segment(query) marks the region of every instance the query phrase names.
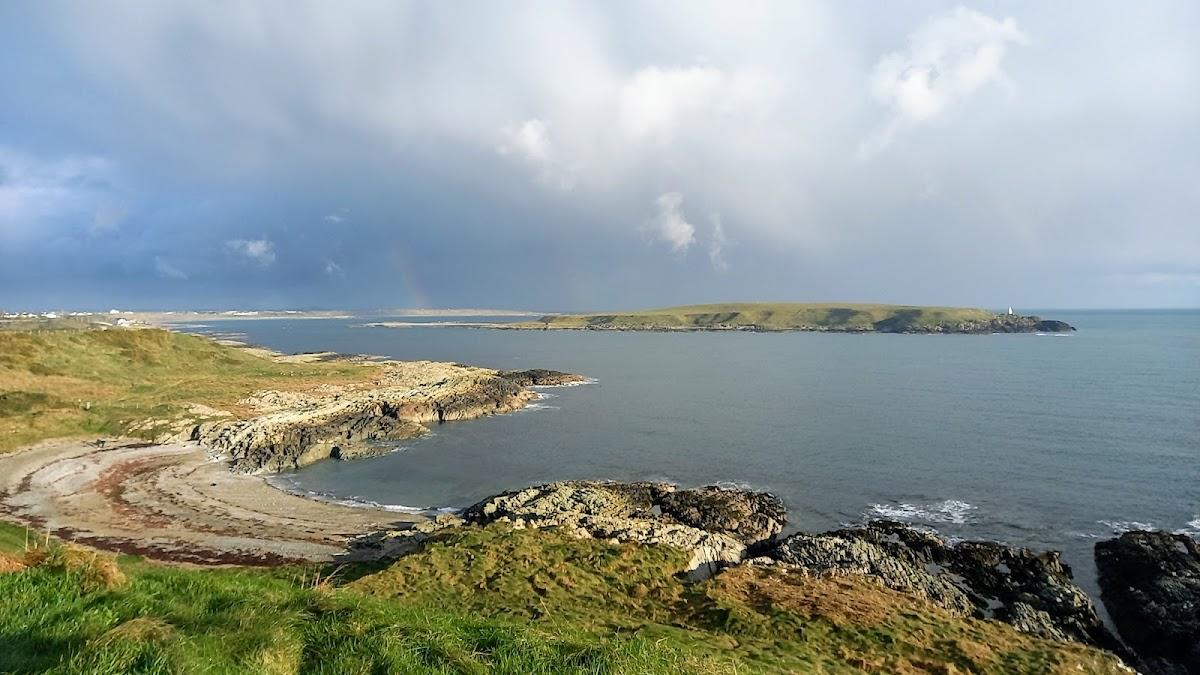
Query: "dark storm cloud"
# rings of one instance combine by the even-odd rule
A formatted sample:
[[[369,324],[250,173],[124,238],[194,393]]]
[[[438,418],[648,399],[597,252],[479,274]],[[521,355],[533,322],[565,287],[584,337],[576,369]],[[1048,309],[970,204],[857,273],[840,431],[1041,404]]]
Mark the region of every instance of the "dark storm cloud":
[[[1195,306],[1200,303],[1200,129],[1200,57],[1193,39],[1200,17],[1193,4],[1008,3],[964,8],[952,4],[532,3],[456,7],[439,3],[128,3],[6,5],[0,11],[0,97],[0,305],[7,307],[208,306],[263,307],[457,305],[584,309],[732,299],[846,299],[995,306]]]

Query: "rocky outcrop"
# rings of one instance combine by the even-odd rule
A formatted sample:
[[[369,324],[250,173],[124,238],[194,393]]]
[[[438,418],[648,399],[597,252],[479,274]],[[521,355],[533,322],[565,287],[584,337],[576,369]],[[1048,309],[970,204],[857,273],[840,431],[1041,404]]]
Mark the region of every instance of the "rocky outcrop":
[[[772,542],[786,522],[786,509],[782,501],[771,493],[708,486],[690,489],[665,491],[656,503],[662,515],[682,524],[708,531],[728,534],[749,547],[759,547]]]
[[[394,559],[418,551],[427,540],[440,531],[464,525],[465,521],[452,514],[442,514],[431,520],[416,523],[404,529],[391,529],[372,532],[349,540],[346,552],[339,558],[340,562],[372,561]]]
[[[195,427],[189,436],[209,449],[211,454],[228,462],[232,470],[243,473],[271,472],[297,468],[329,457],[345,459],[375,455],[388,450],[384,442],[414,437],[427,432],[425,424],[468,419],[517,410],[537,396],[523,385],[495,371],[443,363],[412,362],[383,364],[384,374],[378,381],[357,389],[327,387],[324,391],[303,393],[264,392],[241,403],[262,413],[248,419],[211,421]],[[556,374],[561,380],[568,374]]]
[[[545,369],[527,369],[529,370],[501,372],[500,376],[522,387],[537,386],[559,386],[584,382],[587,379],[580,375]]]
[[[900,312],[896,316],[874,323],[875,332],[892,333],[955,333],[978,334],[1007,333],[1063,333],[1077,330],[1073,326],[1061,321],[1043,319],[1037,316],[1026,316],[1011,314],[1000,314],[986,320],[973,320],[930,324],[917,321],[917,317]]]
[[[1142,659],[1147,673],[1200,675],[1200,543],[1186,535],[1161,532],[1135,531],[1096,544],[1095,553],[1102,599],[1121,636]]]
[[[782,501],[769,493],[711,487],[681,490],[670,484],[649,482],[619,483],[592,481],[571,481],[547,484],[504,493],[484,500],[464,510],[463,518],[470,523],[510,522],[518,527],[556,527],[579,536],[647,544],[663,544],[690,551],[692,556],[688,569],[711,573],[724,566],[741,562],[749,549],[764,546],[782,530],[786,516]]]
[[[1073,583],[1069,568],[1063,564],[1057,552],[1038,553],[993,542],[964,542],[952,545],[937,535],[892,522],[876,521],[866,526],[813,535],[799,534],[787,538],[767,555],[774,561],[820,575],[856,574],[873,578],[890,588],[922,597],[957,615],[996,619],[1007,622],[1025,632],[1050,639],[1074,640],[1112,650],[1120,650],[1119,644],[1103,625],[1087,595]]]

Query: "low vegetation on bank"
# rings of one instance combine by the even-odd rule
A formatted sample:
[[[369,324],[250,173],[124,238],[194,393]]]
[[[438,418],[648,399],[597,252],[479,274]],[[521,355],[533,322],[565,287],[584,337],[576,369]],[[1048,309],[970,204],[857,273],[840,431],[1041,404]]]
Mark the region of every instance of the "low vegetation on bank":
[[[545,316],[534,322],[526,322],[522,327],[646,330],[658,329],[697,330],[720,328],[726,329],[872,331],[882,326],[918,330],[969,323],[986,323],[995,317],[996,313],[981,309],[904,306],[872,304],[799,303],[725,303],[674,307],[630,312]]]
[[[57,551],[37,543],[32,556],[23,550],[24,533],[11,528],[0,529],[0,543],[9,559],[30,561],[0,577],[0,672],[125,673],[137,672],[390,673],[712,673],[867,672],[1120,673],[1115,657],[1080,645],[1035,639],[997,622],[954,618],[930,605],[862,579],[817,579],[765,568],[741,567],[706,581],[689,584],[677,575],[686,557],[671,548],[576,539],[553,531],[516,530],[495,525],[448,530],[414,554],[393,563],[332,568],[190,569],[154,564],[135,558]]]
[[[374,367],[347,361],[298,362],[268,358],[259,352],[227,346],[203,337],[158,330],[85,329],[71,328],[48,330],[0,330],[0,453],[47,439],[85,435],[121,435],[151,439],[171,430],[182,420],[203,420],[206,412],[202,406],[238,413],[238,402],[259,390],[295,391],[309,389],[320,384],[344,384],[370,381]]]

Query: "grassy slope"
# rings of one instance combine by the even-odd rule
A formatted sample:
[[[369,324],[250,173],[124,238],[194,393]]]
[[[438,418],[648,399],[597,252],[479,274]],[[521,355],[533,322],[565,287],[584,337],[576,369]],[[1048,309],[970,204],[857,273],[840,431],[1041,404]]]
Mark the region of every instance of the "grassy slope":
[[[700,584],[686,585],[674,576],[685,558],[674,550],[573,539],[555,534],[492,527],[449,532],[425,551],[378,570],[364,567],[342,569],[333,583],[313,583],[313,570],[182,569],[123,559],[121,565],[129,581],[108,590],[87,584],[82,572],[42,567],[0,575],[0,672],[123,673],[127,672],[416,673],[601,673],[964,672],[1019,673],[1118,672],[1113,658],[1085,647],[1033,639],[1001,623],[955,619],[924,603],[863,581],[804,579],[781,572],[740,568]]]
[[[789,330],[803,328],[819,328],[849,330],[870,330],[877,322],[898,317],[915,327],[950,324],[968,320],[985,321],[993,317],[994,312],[979,309],[836,303],[724,303],[726,304],[696,305],[608,314],[562,315],[544,317],[535,322],[528,322],[525,327],[580,328],[592,327],[640,329],[655,328],[695,329],[717,326],[753,326],[763,330]]]
[[[196,403],[236,411],[236,402],[259,389],[295,390],[321,382],[345,382],[363,380],[371,374],[371,367],[344,362],[284,363],[198,337],[159,330],[68,330],[0,331],[0,453],[48,438],[82,435],[123,433],[150,438],[167,428],[167,421],[186,415],[189,404]],[[163,424],[139,425],[145,419],[162,420]]]

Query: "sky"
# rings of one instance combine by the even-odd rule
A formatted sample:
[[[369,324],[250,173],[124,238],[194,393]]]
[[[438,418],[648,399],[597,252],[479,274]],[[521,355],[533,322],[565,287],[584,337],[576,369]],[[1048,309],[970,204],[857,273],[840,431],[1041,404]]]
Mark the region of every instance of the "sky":
[[[856,301],[1008,308],[1200,307],[1200,2],[1149,2],[594,2],[415,3],[393,2],[40,2],[0,2],[0,309],[86,309],[479,307],[595,311],[721,301]]]

